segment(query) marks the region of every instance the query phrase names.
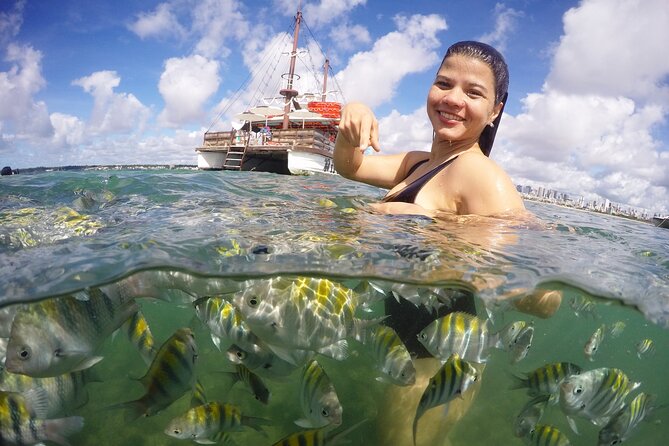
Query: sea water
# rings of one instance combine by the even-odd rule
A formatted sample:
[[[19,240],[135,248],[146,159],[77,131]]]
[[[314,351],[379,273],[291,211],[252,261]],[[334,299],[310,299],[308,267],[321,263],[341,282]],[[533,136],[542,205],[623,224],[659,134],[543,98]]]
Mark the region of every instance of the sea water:
[[[524,389],[513,389],[513,379],[551,362],[570,361],[586,370],[616,366],[641,385],[627,400],[641,391],[657,396],[656,411],[634,429],[626,445],[664,445],[669,435],[669,388],[666,377],[669,369],[669,231],[642,222],[529,201],[526,206],[538,219],[532,222],[465,217],[437,221],[421,216],[392,216],[375,213],[369,204],[379,200],[385,191],[332,176],[293,177],[251,172],[203,172],[186,170],[49,172],[0,178],[0,306],[54,298],[145,274],[178,274],[193,289],[167,292],[164,299],[137,299],[159,345],[179,327],[192,326],[199,346],[198,375],[209,399],[238,404],[245,414],[272,420],[264,435],[250,429],[229,434],[237,445],[269,445],[300,428],[292,422],[302,417],[298,402],[301,373],[297,372],[282,380],[264,380],[273,395],[267,407],[257,402],[241,383],[233,386],[219,372],[233,370],[225,354],[216,349],[206,328],[195,318],[191,300],[216,291],[222,282],[248,286],[277,277],[320,277],[350,286],[376,282],[380,292],[402,284],[416,290],[460,289],[475,294],[478,317],[498,328],[520,319],[534,324],[535,333],[528,357],[512,365],[507,351],[492,350],[474,401],[447,435],[451,445],[503,445],[524,444],[512,431],[515,418],[529,397]],[[144,390],[137,380],[148,367],[128,340],[119,335],[108,338],[99,353],[105,359],[93,367],[99,381],[88,384],[88,402],[69,414],[84,416],[84,430],[70,437],[72,445],[175,445],[183,443],[162,433],[170,419],[188,410],[190,397],[186,395],[155,416],[129,421],[114,405],[140,397]],[[318,359],[335,386],[343,408],[343,429],[363,419],[368,421],[345,437],[352,445],[380,445],[378,416],[388,403],[384,397],[392,384],[379,382],[368,347],[350,339],[350,357],[339,361],[319,355]],[[550,405],[541,422],[555,426],[576,445],[596,445],[600,427],[577,417],[578,435],[571,430],[559,405]],[[545,318],[518,311],[511,302],[538,289],[556,290],[563,295],[558,311]],[[619,337],[605,336],[592,362],[584,356],[584,345],[600,325],[610,326],[621,321],[626,325]],[[651,338],[656,353],[638,356],[636,344]],[[384,312],[377,306],[370,312],[360,312],[360,318],[375,318]],[[594,302],[594,308],[579,312],[582,302]]]

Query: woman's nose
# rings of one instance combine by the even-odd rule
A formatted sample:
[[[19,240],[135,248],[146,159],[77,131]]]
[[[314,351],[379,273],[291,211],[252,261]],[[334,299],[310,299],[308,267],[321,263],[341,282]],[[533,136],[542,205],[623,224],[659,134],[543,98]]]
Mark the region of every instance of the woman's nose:
[[[460,108],[464,106],[464,92],[456,88],[451,89],[445,92],[443,98],[442,96],[442,101],[448,104],[448,105],[455,106]]]

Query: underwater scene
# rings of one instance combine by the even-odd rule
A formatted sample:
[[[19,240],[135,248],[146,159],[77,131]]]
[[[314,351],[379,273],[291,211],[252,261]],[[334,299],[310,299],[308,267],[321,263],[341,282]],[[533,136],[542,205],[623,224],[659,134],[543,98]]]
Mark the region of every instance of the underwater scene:
[[[436,219],[421,216],[377,214],[371,205],[383,196],[383,190],[331,176],[294,177],[252,172],[168,170],[51,172],[3,177],[0,183],[0,445],[176,445],[193,443],[231,445],[661,445],[669,436],[669,330],[669,231],[647,223],[542,203],[525,202],[534,218],[520,220],[462,216]]]

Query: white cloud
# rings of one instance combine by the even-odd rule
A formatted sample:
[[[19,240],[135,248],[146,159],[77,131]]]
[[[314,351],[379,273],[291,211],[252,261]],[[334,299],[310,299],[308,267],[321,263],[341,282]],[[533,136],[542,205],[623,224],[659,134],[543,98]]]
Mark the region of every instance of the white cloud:
[[[12,42],[7,48],[5,60],[12,65],[7,72],[0,72],[0,105],[0,120],[4,121],[3,132],[14,132],[13,137],[21,138],[32,137],[48,137],[52,135],[53,131],[49,118],[46,104],[41,101],[35,101],[33,96],[45,86],[45,81],[41,72],[41,65],[42,53],[27,45],[19,45]]]
[[[478,40],[489,44],[501,52],[505,51],[509,34],[515,30],[517,19],[524,16],[523,12],[506,6],[501,3],[497,3],[494,10],[495,20],[495,29],[489,33],[483,35]]]
[[[0,46],[4,46],[6,44],[19,33],[21,27],[23,22],[23,11],[26,1],[24,0],[20,0],[15,2],[12,9],[7,11],[0,11]]]
[[[52,140],[52,144],[54,148],[66,149],[72,146],[78,145],[84,142],[85,138],[85,133],[86,127],[84,122],[77,117],[60,113],[51,113],[50,118],[51,122],[55,130]]]
[[[159,122],[164,125],[171,126],[178,126],[182,124],[203,119],[204,115],[203,108],[204,104],[218,89],[220,81],[218,73],[219,67],[218,62],[206,58],[200,55],[194,55],[189,57],[179,58],[170,58],[165,63],[165,67],[159,82],[159,90],[165,102],[165,107],[159,117]]]
[[[318,26],[327,25],[340,16],[345,14],[360,5],[365,5],[367,0],[321,0],[320,3],[309,3],[304,6],[303,11],[303,15],[309,18],[307,23],[311,26]]]
[[[571,9],[564,15],[564,34],[555,50],[552,68],[541,93],[530,93],[523,100],[523,111],[518,115],[505,117],[499,132],[497,147],[493,152],[493,157],[501,155],[504,165],[517,182],[538,183],[557,190],[568,191],[665,212],[669,209],[669,154],[654,134],[654,130],[666,121],[668,92],[669,59],[663,56],[664,42],[669,41],[669,11],[662,0],[654,0],[641,4],[634,0],[585,0],[576,8]]]
[[[554,57],[552,69],[547,81],[549,88],[571,93],[610,95],[624,95],[629,97],[651,99],[659,94],[665,103],[669,100],[666,77],[669,72],[669,59],[666,55],[669,38],[669,9],[666,0],[587,0],[566,12],[563,19],[564,32]]]
[[[202,35],[195,48],[194,53],[210,58],[228,57],[230,49],[225,46],[229,39],[241,40],[250,33],[250,26],[240,10],[240,3],[235,0],[204,0],[197,3],[193,10],[192,32]]]
[[[340,24],[333,27],[330,32],[330,39],[341,49],[347,51],[353,50],[361,45],[365,45],[371,43],[371,37],[367,28],[361,25],[353,25],[346,22]]]
[[[373,107],[388,101],[394,96],[398,84],[406,75],[424,71],[439,62],[440,56],[434,51],[441,45],[435,34],[448,28],[445,21],[441,16],[434,15],[415,15],[410,17],[398,16],[394,19],[398,30],[385,35],[375,42],[371,50],[355,54],[344,69],[336,75],[348,101],[362,101]]]
[[[149,110],[133,95],[129,93],[115,93],[114,89],[120,85],[120,78],[115,71],[97,71],[89,76],[74,80],[71,84],[80,86],[88,93],[92,95],[94,100],[93,109],[88,124],[87,131],[92,134],[123,133],[134,131],[141,131],[149,116]]]
[[[420,107],[410,114],[406,115],[401,115],[398,111],[394,110],[388,115],[379,119],[379,125],[380,145],[382,150],[381,154],[387,154],[400,153],[409,150],[430,150],[432,139],[432,127],[427,115],[425,107]]]
[[[162,38],[171,37],[175,37],[179,38],[185,35],[186,31],[180,23],[172,10],[172,6],[168,3],[162,3],[157,6],[155,10],[149,13],[140,13],[135,21],[127,26],[129,29],[143,39],[153,37]]]

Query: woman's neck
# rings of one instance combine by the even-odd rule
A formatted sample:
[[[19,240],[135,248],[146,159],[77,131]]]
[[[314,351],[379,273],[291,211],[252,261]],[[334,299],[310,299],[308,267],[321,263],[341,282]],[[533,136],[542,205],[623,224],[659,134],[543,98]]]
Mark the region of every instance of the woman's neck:
[[[435,139],[432,144],[430,159],[435,160],[444,161],[465,152],[476,151],[481,151],[481,150],[478,144],[478,140],[461,140],[457,141],[439,140]]]

